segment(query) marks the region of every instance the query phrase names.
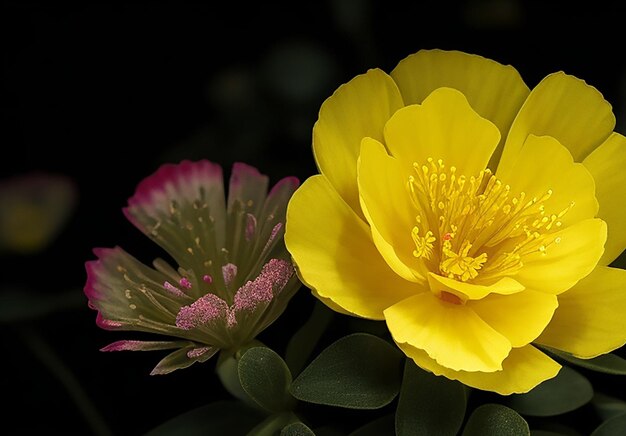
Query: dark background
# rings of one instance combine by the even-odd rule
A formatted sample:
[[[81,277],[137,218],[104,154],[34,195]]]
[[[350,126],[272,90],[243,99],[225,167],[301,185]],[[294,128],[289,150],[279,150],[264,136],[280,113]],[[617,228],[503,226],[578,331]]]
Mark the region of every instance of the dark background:
[[[623,30],[625,14],[621,2],[593,1],[579,6],[569,1],[542,2],[471,0],[458,2],[328,1],[312,2],[260,2],[152,3],[130,2],[71,5],[4,1],[2,9],[2,82],[1,179],[35,170],[69,175],[79,187],[79,204],[58,238],[42,252],[29,255],[0,254],[1,288],[22,289],[53,297],[75,290],[76,296],[64,309],[2,325],[2,370],[0,391],[10,406],[2,412],[3,428],[17,427],[8,434],[58,433],[92,434],[62,384],[31,351],[33,341],[42,340],[71,371],[115,435],[138,435],[176,415],[226,395],[212,373],[213,361],[167,376],[148,376],[160,353],[99,353],[99,347],[134,335],[98,330],[81,290],[85,280],[84,262],[93,258],[92,247],[120,245],[146,262],[159,255],[158,248],[123,218],[121,210],[137,183],[165,162],[205,158],[222,164],[227,174],[233,161],[241,160],[256,166],[275,180],[291,174],[303,179],[316,172],[309,141],[319,106],[338,86],[370,68],[379,67],[388,72],[404,57],[423,48],[458,49],[514,65],[531,88],[546,74],[563,69],[597,87],[612,104],[618,119],[617,130],[625,134],[626,72]],[[284,317],[267,331],[264,339],[280,353],[284,348],[284,338],[306,318],[295,310],[308,311],[313,300],[304,288],[294,299]]]

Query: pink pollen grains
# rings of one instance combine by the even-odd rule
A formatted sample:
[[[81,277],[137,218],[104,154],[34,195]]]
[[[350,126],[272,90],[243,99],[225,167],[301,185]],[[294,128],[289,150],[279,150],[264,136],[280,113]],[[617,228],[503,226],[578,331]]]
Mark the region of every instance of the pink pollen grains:
[[[193,359],[193,358],[197,358],[201,356],[211,350],[211,347],[202,347],[200,348],[195,348],[191,350],[187,351],[187,357]]]
[[[279,294],[287,283],[294,271],[292,265],[287,261],[279,259],[272,259],[266,263],[258,277],[253,281],[249,281],[238,290],[234,297],[234,311],[238,312],[242,310],[253,310],[262,302],[268,303],[272,300],[274,296]]]
[[[172,294],[181,297],[186,295],[179,289],[167,281],[166,280],[163,284],[163,288]]]
[[[238,270],[237,265],[230,263],[226,264],[222,266],[222,271],[224,282],[226,286],[230,286],[230,285],[235,278]]]
[[[176,326],[184,330],[190,330],[218,319],[223,318],[227,315],[229,309],[226,302],[214,294],[207,294],[200,298],[190,305],[181,307],[176,319]]]
[[[180,279],[179,284],[183,287],[187,289],[191,289],[192,288],[192,284],[191,283],[186,277],[184,277]]]
[[[247,220],[246,224],[245,235],[246,241],[250,241],[253,238],[256,231],[257,224],[257,220],[253,214],[248,213],[247,216]]]

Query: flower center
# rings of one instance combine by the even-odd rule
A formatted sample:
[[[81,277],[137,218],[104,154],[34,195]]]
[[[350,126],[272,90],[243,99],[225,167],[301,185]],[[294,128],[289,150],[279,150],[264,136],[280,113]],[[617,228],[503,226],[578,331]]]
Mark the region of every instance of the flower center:
[[[416,224],[412,229],[411,234],[415,247],[412,255],[423,260],[430,270],[443,276],[465,282],[478,278],[482,281],[495,279],[516,273],[523,265],[524,257],[532,253],[545,254],[551,244],[560,242],[560,238],[550,235],[562,225],[560,219],[574,206],[573,202],[557,214],[546,214],[545,203],[552,195],[551,189],[540,197],[528,198],[524,191],[514,196],[510,186],[501,182],[487,169],[469,177],[458,175],[455,166],[446,167],[443,161],[429,158],[426,165],[413,164],[414,172],[408,179],[409,194],[418,212],[415,218]]]

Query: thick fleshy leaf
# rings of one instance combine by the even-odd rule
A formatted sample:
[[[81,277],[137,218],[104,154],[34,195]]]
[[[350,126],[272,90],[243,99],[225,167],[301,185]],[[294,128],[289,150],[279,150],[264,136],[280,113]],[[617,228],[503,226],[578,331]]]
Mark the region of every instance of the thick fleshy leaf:
[[[291,424],[299,422],[298,416],[291,412],[283,412],[281,413],[271,414],[246,434],[252,436],[274,436],[279,435],[281,430]]]
[[[532,134],[538,136],[552,136],[569,149],[575,161],[580,162],[610,135],[616,125],[611,106],[597,89],[572,76],[559,72],[547,76],[533,89],[514,120],[505,144],[502,160],[510,159],[519,152],[528,135]]]
[[[384,131],[385,143],[391,154],[410,171],[414,162],[421,168],[430,158],[437,162],[440,158],[447,167],[455,166],[459,175],[472,176],[485,169],[500,138],[500,133],[495,125],[475,112],[461,92],[451,88],[441,88],[434,91],[419,105],[411,105],[398,110],[385,125]]]
[[[466,396],[465,387],[459,382],[436,376],[417,367],[412,360],[406,359],[404,373],[396,415],[395,425],[397,436],[409,436],[448,435],[453,436],[457,434],[463,422],[466,406]]]
[[[583,406],[591,400],[593,396],[593,389],[591,383],[579,373],[568,367],[563,367],[556,377],[544,382],[529,392],[524,394],[514,395],[508,398],[506,404],[523,415],[534,416],[551,416],[558,415],[569,412]]]
[[[309,318],[291,338],[288,343],[285,355],[285,361],[290,370],[293,375],[299,374],[313,351],[322,335],[328,327],[333,316],[333,312],[321,302],[317,301],[314,305],[312,312]]]
[[[517,348],[528,344],[538,337],[550,321],[558,305],[556,296],[530,290],[526,290],[512,295],[502,295],[492,294],[481,300],[471,301],[467,303],[478,315],[484,321],[510,341],[512,346]]]
[[[280,432],[280,436],[315,436],[315,433],[307,426],[301,422],[296,422],[286,425]]]
[[[366,73],[358,76],[340,87],[322,104],[318,119],[313,128],[313,148],[315,159],[320,170],[327,178],[347,204],[360,215],[359,199],[356,181],[358,155],[362,138],[369,137],[379,140],[383,139],[383,127],[392,114],[404,104],[396,85],[389,75],[378,69],[371,69]]]
[[[278,412],[290,409],[293,405],[293,399],[289,393],[289,388],[292,378],[287,366],[279,355],[267,347],[254,347],[247,350],[240,358],[238,364],[238,372],[241,385],[247,394],[261,407],[271,412]]]
[[[314,290],[322,297],[331,299],[334,303],[352,314],[373,319],[383,319],[383,310],[415,292],[414,284],[404,280],[391,270],[380,255],[372,240],[370,229],[341,198],[323,175],[310,177],[296,192],[288,205],[285,243],[296,264],[299,276],[306,285]]]
[[[549,190],[552,196],[541,203],[545,208],[546,216],[555,215],[559,216],[562,211],[568,211],[557,219],[564,227],[582,220],[595,217],[598,211],[598,202],[595,196],[595,185],[593,177],[583,164],[574,162],[568,149],[552,137],[529,135],[519,152],[514,156],[509,154],[504,156],[499,165],[496,175],[502,182],[510,185],[512,196],[518,196],[523,192],[526,196],[524,202],[534,198],[543,198]]]
[[[588,156],[584,159],[583,164],[591,173],[595,181],[595,194],[599,204],[598,217],[604,220],[608,227],[608,235],[604,253],[599,263],[603,265],[607,265],[617,258],[626,248],[626,206],[623,201],[626,196],[626,155],[626,137],[614,132],[609,138]]]
[[[614,354],[605,354],[589,359],[581,359],[574,356],[569,353],[554,349],[549,347],[541,346],[541,348],[546,350],[550,354],[555,356],[556,358],[583,368],[602,373],[616,375],[626,375],[626,359],[625,359]]]
[[[541,344],[570,353],[577,357],[584,358],[592,358],[609,352],[620,347],[626,343],[626,270],[606,267],[597,267],[591,274],[579,282],[576,286],[559,296],[559,307],[547,328],[536,341]]]
[[[404,279],[425,284],[424,265],[413,254],[415,246],[411,236],[411,231],[415,224],[416,210],[410,199],[410,195],[407,189],[407,183],[410,174],[402,163],[387,154],[384,146],[379,142],[371,138],[365,138],[362,142],[358,165],[358,183],[362,210],[371,227],[373,239],[379,251],[391,268]]]
[[[626,427],[626,413],[623,413],[612,418],[608,420],[603,423],[591,433],[591,436],[623,436],[624,430]]]
[[[465,436],[530,436],[530,432],[528,424],[518,413],[511,409],[500,404],[483,404],[474,410],[464,428],[462,435]]]
[[[601,393],[596,392],[591,402],[592,406],[602,421],[607,420],[616,416],[626,413],[626,400],[606,395]]]
[[[551,244],[543,253],[538,250],[523,257],[524,265],[514,278],[530,289],[555,294],[559,294],[569,289],[594,270],[602,254],[607,230],[606,225],[601,219],[586,219],[553,234],[554,238],[560,242]]]
[[[501,370],[503,361],[511,350],[510,342],[486,323],[469,306],[446,302],[428,291],[409,298],[385,310],[385,318],[390,331],[396,343],[409,345],[424,351],[439,364],[446,368],[456,371],[476,371],[491,372]]]
[[[354,409],[378,409],[390,403],[398,393],[400,385],[402,358],[397,349],[382,339],[368,334],[356,333],[339,339],[324,350],[320,354],[292,383],[291,392],[297,399],[307,402]]]
[[[415,361],[417,365],[438,375],[442,375],[453,380],[458,380],[466,385],[479,389],[496,392],[502,395],[527,392],[542,382],[555,376],[562,366],[531,345],[512,349],[508,357],[503,361],[503,370],[489,373],[479,372],[455,371],[440,365],[425,352],[407,344],[398,344],[404,353]]]
[[[169,420],[147,432],[145,436],[175,436],[183,434],[187,436],[205,436],[209,434],[237,434],[244,435],[263,419],[263,413],[236,401],[218,401],[189,411]]]
[[[391,73],[398,86],[406,104],[419,104],[434,90],[441,87],[455,88],[463,93],[472,107],[478,114],[494,123],[498,128],[504,141],[514,118],[530,91],[516,70],[510,65],[506,66],[492,60],[476,55],[455,51],[437,50],[422,50],[402,60]],[[501,150],[497,150],[492,162],[496,163]]]

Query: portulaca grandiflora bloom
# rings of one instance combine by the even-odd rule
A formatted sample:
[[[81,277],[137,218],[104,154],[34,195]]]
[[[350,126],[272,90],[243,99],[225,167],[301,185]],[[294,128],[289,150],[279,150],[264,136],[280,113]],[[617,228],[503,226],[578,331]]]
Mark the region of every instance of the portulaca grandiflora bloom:
[[[608,266],[626,248],[626,137],[614,131],[615,121],[611,106],[595,88],[563,72],[552,73],[530,90],[514,68],[479,56],[456,51],[422,50],[402,60],[390,74],[373,68],[338,88],[322,105],[313,132],[313,152],[321,174],[310,177],[295,193],[288,207],[285,240],[301,279],[321,301],[340,312],[375,320],[384,320],[396,345],[420,367],[476,388],[505,394],[526,392],[558,373],[560,365],[534,345],[543,345],[586,359],[612,351],[626,343],[626,271]]]
[[[162,340],[121,340],[104,347],[102,351],[139,350],[174,350],[159,362],[151,373],[162,374],[207,360],[220,350],[231,353],[247,345],[282,313],[291,297],[300,285],[283,241],[287,202],[299,183],[293,176],[282,179],[267,193],[269,179],[255,168],[242,163],[234,163],[231,173],[227,201],[225,197],[222,168],[216,164],[205,160],[196,162],[184,161],[179,164],[166,164],[140,183],[123,212],[131,222],[164,249],[175,263],[176,267],[159,257],[155,260],[151,269],[119,247],[94,249],[97,259],[86,263],[87,279],[85,291],[90,307],[98,311],[97,324],[107,330],[133,330],[165,336]]]

